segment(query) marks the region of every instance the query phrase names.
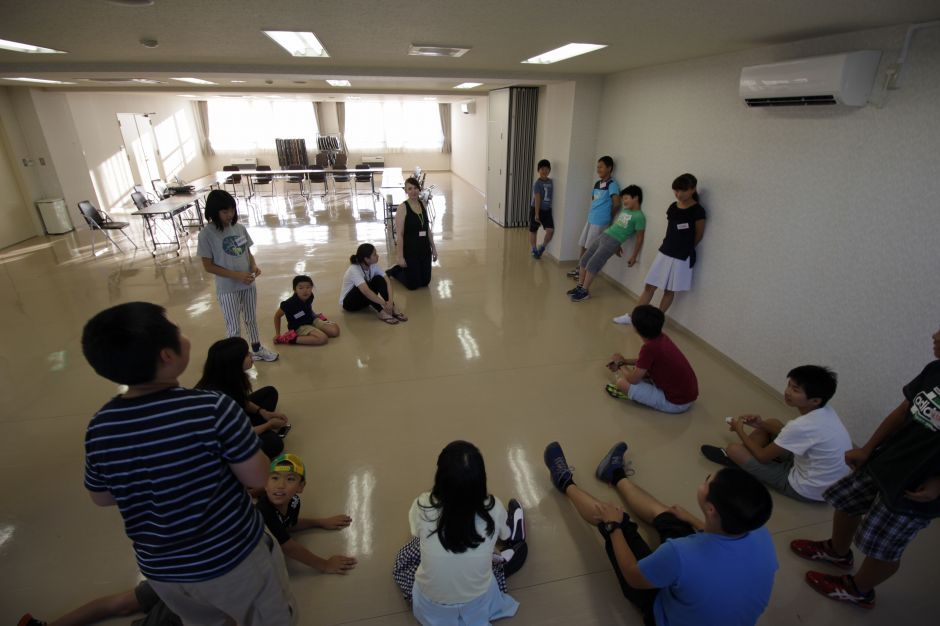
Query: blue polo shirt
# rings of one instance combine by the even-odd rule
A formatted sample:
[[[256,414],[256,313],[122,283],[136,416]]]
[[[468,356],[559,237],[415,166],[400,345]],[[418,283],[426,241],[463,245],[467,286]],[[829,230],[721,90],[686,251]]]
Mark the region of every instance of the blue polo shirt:
[[[588,223],[595,225],[608,226],[612,220],[612,196],[620,194],[621,190],[617,181],[611,177],[605,181],[599,180],[595,182],[592,193],[592,201],[588,217]]]

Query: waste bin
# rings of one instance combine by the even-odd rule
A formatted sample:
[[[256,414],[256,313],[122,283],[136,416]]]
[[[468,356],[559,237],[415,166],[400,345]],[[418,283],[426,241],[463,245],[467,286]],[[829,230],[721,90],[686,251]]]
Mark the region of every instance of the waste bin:
[[[54,199],[43,199],[36,202],[45,230],[47,234],[63,234],[74,230],[67,208],[65,201],[59,197]]]

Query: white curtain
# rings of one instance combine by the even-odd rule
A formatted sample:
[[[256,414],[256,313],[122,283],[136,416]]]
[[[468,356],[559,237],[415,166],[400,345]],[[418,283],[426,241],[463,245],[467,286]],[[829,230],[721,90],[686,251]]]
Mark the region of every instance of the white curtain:
[[[378,152],[387,153],[398,152],[441,151],[444,141],[440,110],[436,102],[406,101],[352,101],[345,103],[344,139],[351,153]]]
[[[207,101],[209,145],[217,154],[232,155],[276,154],[275,138],[304,138],[308,146],[315,146],[318,133],[317,119],[313,103],[309,101],[295,101],[260,98],[248,98],[238,99],[214,98]]]

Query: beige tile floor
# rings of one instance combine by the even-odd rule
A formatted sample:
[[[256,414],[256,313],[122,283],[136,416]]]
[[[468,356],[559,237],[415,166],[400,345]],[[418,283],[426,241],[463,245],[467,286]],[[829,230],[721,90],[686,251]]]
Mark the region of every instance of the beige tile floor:
[[[529,258],[525,230],[505,230],[486,220],[480,195],[457,177],[432,173],[428,178],[444,192],[437,202],[440,261],[429,289],[397,295],[412,321],[391,328],[368,314],[343,314],[337,302],[340,278],[358,241],[373,241],[387,258],[384,228],[365,197],[352,207],[347,199],[289,204],[282,199],[260,200],[245,208],[263,275],[258,281],[263,336],[273,335],[271,317],[296,272],[311,273],[317,285],[317,307],[342,325],[343,336],[324,347],[281,347],[281,360],[259,365],[257,385],[275,384],[282,393],[282,407],[295,424],[287,448],[306,459],[311,477],[303,499],[305,514],[351,513],[355,523],[344,531],[300,534],[299,539],[318,554],[351,553],[361,565],[346,578],[290,567],[305,624],[414,624],[389,575],[394,554],[408,536],[407,512],[414,495],[431,487],[436,456],[444,444],[458,437],[477,443],[486,457],[491,490],[505,501],[516,496],[528,510],[529,562],[510,584],[521,605],[516,624],[641,624],[638,616],[621,596],[597,535],[551,487],[540,456],[547,441],[560,439],[581,485],[607,499],[615,496],[591,477],[594,465],[612,442],[626,439],[637,473],[634,480],[667,502],[695,508],[695,485],[715,468],[698,455],[699,444],[727,440],[723,416],[746,411],[788,417],[784,404],[680,332],[672,334],[698,371],[702,393],[691,412],[677,417],[658,414],[605,396],[605,362],[612,351],[635,352],[641,345],[631,329],[613,325],[609,318],[631,307],[631,300],[605,282],[598,283],[592,301],[576,305],[566,300],[565,266]],[[95,596],[130,588],[138,574],[117,510],[94,507],[82,487],[82,439],[87,419],[115,390],[115,385],[97,377],[82,359],[79,342],[82,323],[95,312],[118,302],[141,299],[160,303],[193,341],[193,362],[182,383],[195,382],[206,348],[224,332],[211,281],[202,271],[192,241],[180,255],[102,252],[92,258],[88,232],[33,240],[0,252],[0,316],[2,405],[0,539],[0,623],[12,624],[25,610],[49,618]],[[830,510],[775,497],[776,512],[770,522],[781,566],[763,624],[933,624],[940,599],[929,592],[940,541],[938,525],[921,533],[898,575],[879,590],[879,608],[869,612],[825,600],[801,582],[806,565],[787,551],[791,538],[828,536]]]

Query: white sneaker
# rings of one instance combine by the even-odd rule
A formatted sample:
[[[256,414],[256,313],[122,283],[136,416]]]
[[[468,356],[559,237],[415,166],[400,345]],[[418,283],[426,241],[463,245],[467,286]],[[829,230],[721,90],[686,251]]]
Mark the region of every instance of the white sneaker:
[[[279,357],[278,353],[268,349],[262,345],[257,351],[253,351],[251,354],[254,361],[258,361],[261,360],[269,362],[277,360]]]
[[[631,316],[625,313],[625,314],[618,316],[613,318],[613,322],[617,324],[624,325],[630,325],[632,322]]]

